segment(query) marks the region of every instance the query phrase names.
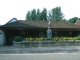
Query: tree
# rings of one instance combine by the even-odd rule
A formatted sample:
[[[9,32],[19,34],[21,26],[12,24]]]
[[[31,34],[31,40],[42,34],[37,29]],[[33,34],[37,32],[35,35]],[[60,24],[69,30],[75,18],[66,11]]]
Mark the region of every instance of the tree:
[[[31,12],[29,10],[28,13],[26,15],[26,20],[31,20]]]
[[[61,7],[55,7],[57,8],[53,8],[49,13],[48,19],[50,19],[54,21],[59,21],[63,20],[64,15],[63,14],[61,11]]]
[[[28,11],[28,13],[26,15],[26,20],[46,20],[44,21],[48,20],[59,21],[65,20],[62,18],[64,17],[62,12],[61,11],[61,7],[55,7],[57,8],[53,8],[49,13],[50,14],[47,14],[47,10],[48,9],[44,8],[43,9],[40,13],[40,9],[37,9],[37,12],[36,9],[31,10],[33,11]],[[47,17],[47,15],[48,15],[48,16]]]
[[[69,19],[69,22],[74,23],[78,20],[80,19],[80,18],[76,17],[72,17],[74,18]]]
[[[36,15],[36,20],[40,20],[40,9],[37,9],[37,15],[36,13],[37,17]]]
[[[40,20],[47,20],[47,9],[45,7],[40,14]]]
[[[48,20],[53,20],[51,10],[48,14]]]
[[[36,9],[33,9],[31,12],[31,20],[36,20]]]

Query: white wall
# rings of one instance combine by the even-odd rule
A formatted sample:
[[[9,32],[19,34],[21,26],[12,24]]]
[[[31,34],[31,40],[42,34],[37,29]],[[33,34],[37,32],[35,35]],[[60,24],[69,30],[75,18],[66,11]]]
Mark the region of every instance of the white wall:
[[[4,45],[5,41],[5,36],[3,31],[1,29],[0,32],[0,45]]]

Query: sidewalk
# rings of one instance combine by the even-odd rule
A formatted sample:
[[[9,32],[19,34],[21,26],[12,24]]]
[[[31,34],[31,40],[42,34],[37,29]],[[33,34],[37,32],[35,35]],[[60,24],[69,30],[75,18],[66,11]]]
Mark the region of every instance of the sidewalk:
[[[0,54],[15,54],[24,53],[22,54],[31,53],[80,53],[80,46],[61,46],[47,47],[39,47],[35,48],[37,47],[33,48],[35,47],[27,48],[23,48],[25,47],[19,48],[11,46],[0,46]]]

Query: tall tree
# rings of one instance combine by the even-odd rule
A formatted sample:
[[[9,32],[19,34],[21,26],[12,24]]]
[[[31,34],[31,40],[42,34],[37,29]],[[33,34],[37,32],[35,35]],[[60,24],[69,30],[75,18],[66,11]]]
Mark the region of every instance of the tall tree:
[[[76,17],[72,17],[74,18],[69,19],[69,22],[74,23],[78,20],[80,19],[80,18]]]
[[[26,15],[26,20],[31,20],[31,12],[29,10]]]
[[[63,14],[61,11],[61,7],[55,7],[57,8],[53,8],[49,13],[49,17],[48,18],[54,21],[59,21],[63,20],[64,15]]]
[[[37,9],[37,14],[36,12],[37,17],[36,15],[36,20],[40,20],[40,9]]]
[[[51,10],[48,14],[48,20],[53,20]]]
[[[45,7],[40,14],[40,20],[47,20],[47,9]]]
[[[44,8],[43,9],[40,13],[40,10],[38,8],[36,12],[36,9],[31,10],[33,11],[28,11],[28,13],[26,15],[26,20],[49,20],[58,21],[62,21],[64,16],[63,15],[61,11],[61,7],[55,7],[57,8],[53,8],[49,13],[50,14],[47,14],[47,10],[48,9]],[[47,17],[47,15],[48,15],[48,16]]]
[[[31,20],[36,20],[36,9],[33,9],[31,12]]]

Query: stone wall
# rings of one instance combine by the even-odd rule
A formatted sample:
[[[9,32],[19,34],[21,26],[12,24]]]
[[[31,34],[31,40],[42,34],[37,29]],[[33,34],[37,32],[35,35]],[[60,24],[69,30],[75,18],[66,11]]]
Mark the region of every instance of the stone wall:
[[[13,42],[13,46],[18,47],[48,47],[61,46],[80,46],[80,41],[39,41],[41,42],[37,41],[26,42],[22,41],[24,42]]]

